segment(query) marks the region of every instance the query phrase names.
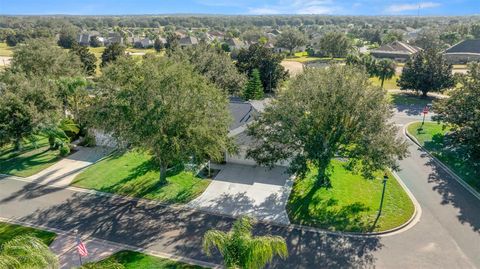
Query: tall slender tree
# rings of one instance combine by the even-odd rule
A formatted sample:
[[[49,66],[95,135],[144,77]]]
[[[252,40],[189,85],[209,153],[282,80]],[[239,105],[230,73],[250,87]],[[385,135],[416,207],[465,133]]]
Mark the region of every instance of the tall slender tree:
[[[396,70],[396,66],[394,61],[387,59],[382,59],[377,62],[376,67],[376,77],[377,75],[381,82],[381,86],[383,89],[385,79],[391,79],[395,74]]]
[[[260,74],[258,70],[259,69],[254,69],[244,91],[243,96],[244,99],[249,100],[255,100],[262,99],[264,95],[262,84],[260,78]]]

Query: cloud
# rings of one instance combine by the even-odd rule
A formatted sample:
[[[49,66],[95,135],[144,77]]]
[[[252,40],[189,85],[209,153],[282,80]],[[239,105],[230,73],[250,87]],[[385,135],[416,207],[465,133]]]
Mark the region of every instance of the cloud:
[[[260,15],[275,14],[331,14],[338,9],[334,5],[333,0],[279,0],[273,4],[260,7],[250,8],[249,11],[250,14]]]
[[[440,6],[440,3],[434,2],[421,2],[417,4],[396,4],[388,6],[386,10],[385,11],[389,13],[400,13],[406,11],[410,11],[420,9],[425,9],[432,8]]]

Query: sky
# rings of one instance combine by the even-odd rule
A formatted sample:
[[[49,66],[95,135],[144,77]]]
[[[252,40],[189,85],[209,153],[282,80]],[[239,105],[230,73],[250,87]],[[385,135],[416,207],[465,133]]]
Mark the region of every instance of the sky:
[[[80,15],[123,15],[146,14],[202,14],[253,15],[288,14],[313,14],[336,15],[462,15],[480,14],[480,0],[357,0],[240,0],[105,0],[0,0],[0,15],[48,15],[57,14]]]

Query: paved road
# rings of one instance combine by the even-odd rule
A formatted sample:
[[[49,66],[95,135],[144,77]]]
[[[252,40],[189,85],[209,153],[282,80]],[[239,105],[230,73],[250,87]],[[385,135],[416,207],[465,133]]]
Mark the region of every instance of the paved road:
[[[386,237],[352,237],[304,231],[276,226],[260,224],[256,226],[256,234],[271,233],[281,235],[287,239],[290,255],[286,261],[275,260],[270,268],[475,268],[480,268],[480,202],[437,166],[411,143],[410,148],[411,156],[400,163],[402,170],[398,173],[422,206],[422,215],[419,223],[409,230],[402,233]],[[228,229],[233,219],[187,210],[174,210],[157,205],[147,204],[115,198],[100,196],[59,188],[52,188],[7,178],[0,180],[0,217],[14,218],[36,224],[66,230],[77,228],[84,233],[89,233],[98,238],[206,261],[219,262],[218,258],[207,258],[201,251],[201,237],[206,230],[213,228]],[[412,116],[414,109],[409,108],[397,113],[394,120],[400,125],[419,117]]]

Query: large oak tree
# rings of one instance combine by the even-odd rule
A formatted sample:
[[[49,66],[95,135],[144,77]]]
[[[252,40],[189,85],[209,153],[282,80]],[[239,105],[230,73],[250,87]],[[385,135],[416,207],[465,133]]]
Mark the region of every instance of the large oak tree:
[[[134,147],[143,149],[149,152],[160,169],[160,177],[159,184],[165,184],[167,171],[170,167],[191,162],[199,163],[208,159],[221,160],[226,150],[230,149],[230,140],[227,135],[230,119],[226,94],[211,84],[202,76],[195,72],[192,66],[185,62],[174,62],[166,58],[147,58],[142,61],[126,58],[120,58],[114,63],[106,67],[100,80],[96,96],[96,101],[92,108],[93,123],[120,140]]]
[[[371,85],[368,81],[368,75],[359,69],[349,66],[331,66],[325,69],[307,69],[305,73],[295,78],[290,84],[289,88],[281,92],[273,102],[248,130],[255,140],[253,148],[247,154],[261,164],[271,166],[280,161],[290,161],[289,171],[303,178],[312,166],[318,168],[317,187],[329,185],[328,167],[332,159],[337,156],[348,158],[348,164],[350,168],[359,170],[367,177],[377,170],[386,168],[395,167],[397,158],[405,157],[406,147],[403,141],[396,137],[397,129],[389,120],[392,114],[385,92]]]

